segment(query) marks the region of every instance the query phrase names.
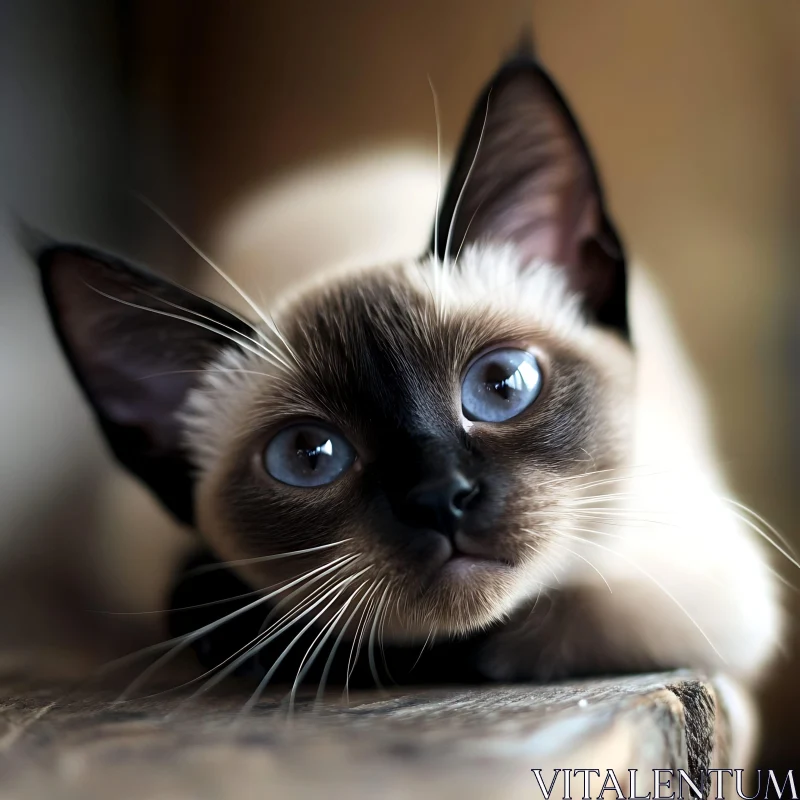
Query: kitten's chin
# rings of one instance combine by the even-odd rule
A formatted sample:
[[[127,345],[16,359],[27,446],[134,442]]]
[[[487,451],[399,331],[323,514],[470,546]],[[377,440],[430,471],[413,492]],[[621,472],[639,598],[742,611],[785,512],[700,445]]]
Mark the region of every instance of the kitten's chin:
[[[406,589],[406,602],[399,604],[403,612],[386,621],[386,638],[398,643],[406,644],[424,640],[431,636],[462,636],[475,633],[501,620],[514,610],[528,592],[523,591],[526,582],[519,568],[502,561],[463,554],[456,552],[435,571],[418,591]]]

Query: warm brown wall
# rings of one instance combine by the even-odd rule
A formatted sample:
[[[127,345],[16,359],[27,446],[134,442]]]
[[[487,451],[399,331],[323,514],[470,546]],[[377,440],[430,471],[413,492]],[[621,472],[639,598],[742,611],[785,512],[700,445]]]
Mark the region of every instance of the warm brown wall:
[[[357,0],[282,2],[207,2],[146,0],[139,4],[144,45],[136,51],[148,76],[145,101],[149,110],[154,102],[177,125],[180,154],[192,183],[198,224],[212,219],[244,190],[262,185],[267,176],[328,152],[397,137],[431,142],[435,129],[428,73],[438,90],[447,137],[453,139],[477,87],[496,65],[500,53],[512,45],[529,13],[525,3],[500,2],[490,14],[483,0],[445,0],[431,3],[402,0]]]
[[[148,0],[138,5],[143,48],[137,51],[149,77],[141,96],[147,113],[165,119],[182,167],[198,235],[245,192],[291,166],[331,152],[398,138],[434,143],[434,119],[426,75],[431,76],[440,96],[445,143],[453,143],[478,87],[531,18],[542,58],[565,88],[597,151],[614,210],[631,249],[650,265],[669,295],[691,350],[710,387],[723,451],[736,487],[741,495],[800,541],[798,477],[790,459],[786,334],[793,310],[787,292],[798,252],[793,213],[800,135],[800,10],[794,0],[727,0],[648,2],[629,0],[539,0],[535,2],[409,1],[162,3]],[[769,767],[790,763],[797,750],[791,738],[774,733],[800,713],[796,657],[771,705]]]

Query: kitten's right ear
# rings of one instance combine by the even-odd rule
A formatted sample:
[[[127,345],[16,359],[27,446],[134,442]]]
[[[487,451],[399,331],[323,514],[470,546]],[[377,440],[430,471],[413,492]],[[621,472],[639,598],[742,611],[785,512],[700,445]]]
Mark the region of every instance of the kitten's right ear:
[[[608,216],[598,175],[588,148],[572,113],[552,80],[528,52],[523,52],[502,67],[489,83],[475,107],[453,167],[431,246],[439,259],[453,258],[463,244],[477,241],[515,244],[527,265],[540,258],[563,270],[572,289],[581,297],[585,309],[597,321],[627,335],[625,255],[621,243]]]
[[[224,348],[243,346],[245,338],[255,336],[252,327],[236,315],[174,284],[94,250],[71,246],[49,246],[37,256],[45,297],[60,343],[116,457],[130,470],[144,481],[181,522],[193,523],[193,469],[187,457],[179,413],[205,366]]]

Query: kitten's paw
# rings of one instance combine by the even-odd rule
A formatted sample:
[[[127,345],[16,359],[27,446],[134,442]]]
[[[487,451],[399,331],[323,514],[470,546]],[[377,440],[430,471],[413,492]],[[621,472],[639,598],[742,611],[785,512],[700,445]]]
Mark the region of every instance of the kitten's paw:
[[[482,675],[491,680],[501,682],[525,681],[548,682],[567,678],[662,670],[680,666],[656,657],[645,645],[637,630],[627,625],[617,616],[590,590],[572,590],[555,593],[532,608],[522,611],[504,627],[489,637],[477,655],[477,665]]]

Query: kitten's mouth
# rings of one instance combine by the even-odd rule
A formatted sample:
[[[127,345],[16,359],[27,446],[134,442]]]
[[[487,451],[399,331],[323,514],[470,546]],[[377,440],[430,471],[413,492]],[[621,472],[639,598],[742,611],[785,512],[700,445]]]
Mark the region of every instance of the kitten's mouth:
[[[445,544],[442,563],[436,571],[434,580],[447,580],[468,581],[476,579],[489,573],[511,570],[513,566],[508,560],[501,558],[473,539],[458,532],[452,540],[444,539]]]
[[[484,537],[471,537],[457,533],[450,537],[438,532],[428,531],[428,536],[420,536],[415,540],[419,548],[401,557],[405,561],[410,555],[417,565],[415,571],[419,581],[417,590],[420,595],[437,594],[443,589],[466,591],[478,588],[493,578],[508,577],[513,573],[516,565],[505,553],[499,554]]]
[[[439,570],[437,576],[460,581],[469,581],[491,572],[508,571],[513,567],[507,561],[464,553],[458,550],[454,549],[450,558],[446,560]]]

